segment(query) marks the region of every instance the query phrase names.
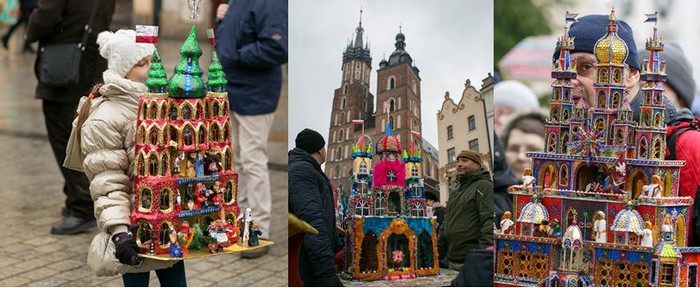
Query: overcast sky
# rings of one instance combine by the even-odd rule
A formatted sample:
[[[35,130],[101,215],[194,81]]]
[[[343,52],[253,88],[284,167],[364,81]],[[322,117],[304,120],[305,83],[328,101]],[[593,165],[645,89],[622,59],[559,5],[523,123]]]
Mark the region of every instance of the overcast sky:
[[[420,71],[422,90],[422,129],[424,138],[437,147],[438,143],[436,112],[440,109],[445,91],[449,91],[454,100],[458,101],[464,88],[465,79],[469,79],[477,89],[481,87],[481,81],[493,68],[493,4],[483,0],[407,1],[334,1],[294,0],[289,5],[289,148],[293,148],[296,134],[305,128],[311,128],[321,133],[327,140],[334,90],[340,86],[341,78],[342,53],[357,27],[362,7],[362,24],[365,36],[369,41],[372,60],[372,69],[370,89],[376,100],[376,71],[383,55],[390,55],[394,50],[395,37],[401,25],[406,38],[406,51],[411,55]]]

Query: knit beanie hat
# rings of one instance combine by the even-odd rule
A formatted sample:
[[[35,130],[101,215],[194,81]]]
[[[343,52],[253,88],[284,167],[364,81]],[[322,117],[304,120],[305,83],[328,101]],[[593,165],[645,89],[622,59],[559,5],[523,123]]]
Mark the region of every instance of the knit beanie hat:
[[[306,128],[298,134],[295,140],[296,146],[298,148],[305,151],[310,154],[317,152],[322,149],[325,145],[325,141],[321,134],[313,130]]]
[[[660,58],[662,61],[666,61],[666,72],[667,78],[666,83],[671,86],[678,96],[684,101],[689,109],[693,103],[696,86],[693,76],[692,67],[685,55],[683,50],[677,43],[669,42],[665,43],[664,50],[659,53]],[[649,58],[648,50],[640,50],[639,53],[640,54],[639,58],[640,64],[645,58]]]
[[[478,154],[479,153],[469,150],[463,150],[458,154],[457,158],[465,158],[473,161],[483,166],[483,164],[481,158]]]
[[[573,23],[570,28],[568,34],[570,37],[574,37],[574,49],[570,52],[582,52],[593,53],[597,41],[607,34],[607,25],[609,21],[609,15],[588,15],[577,19],[577,22]],[[638,58],[636,45],[631,27],[625,22],[618,19],[617,22],[618,29],[617,34],[626,44],[628,48],[628,55],[625,62],[630,68],[634,68],[640,71],[640,66]],[[559,58],[560,50],[556,49],[552,58],[555,62]]]
[[[153,54],[155,46],[149,43],[136,43],[136,32],[133,30],[120,30],[114,33],[109,31],[105,31],[98,34],[97,43],[99,46],[100,55],[108,61],[108,69],[125,78],[128,73],[139,61],[148,56]]]
[[[528,86],[518,81],[510,80],[497,83],[494,87],[494,105],[506,106],[514,112],[534,109],[539,107],[539,103],[537,97]]]

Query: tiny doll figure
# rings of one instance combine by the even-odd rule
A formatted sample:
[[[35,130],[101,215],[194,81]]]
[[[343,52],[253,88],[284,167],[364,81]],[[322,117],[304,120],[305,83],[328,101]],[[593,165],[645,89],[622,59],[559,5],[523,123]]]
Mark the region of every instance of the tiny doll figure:
[[[607,243],[607,223],[605,214],[601,211],[597,211],[595,215],[594,228],[594,230],[595,242],[602,243]]]
[[[250,229],[251,225],[250,224],[252,220],[252,212],[251,208],[246,208],[246,210],[244,216],[244,226],[241,240],[245,243],[249,240],[250,234]]]
[[[647,247],[653,247],[654,243],[653,238],[652,225],[650,221],[645,221],[645,229],[644,229],[642,234],[641,245]]]
[[[545,220],[542,220],[541,224],[539,226],[538,233],[540,237],[548,237],[549,235],[549,231],[551,228],[549,221]]]
[[[195,166],[195,153],[191,153],[189,158],[186,163],[186,172],[185,174],[187,178],[192,178],[196,177]]]
[[[529,193],[533,193],[534,185],[536,180],[532,175],[532,169],[530,168],[525,168],[523,173],[522,180],[523,184],[523,189]]]
[[[501,219],[500,225],[501,229],[501,231],[500,229],[501,234],[512,234],[513,226],[514,222],[511,220],[512,216],[510,211],[505,211]]]
[[[176,157],[174,162],[173,169],[172,173],[177,175],[178,174],[180,173],[180,164],[183,159],[184,161],[184,152],[180,151],[179,153],[178,151],[178,156]]]
[[[558,219],[554,219],[553,221],[552,230],[552,236],[557,237],[561,236],[561,227]]]
[[[258,236],[262,236],[262,233],[258,227],[257,223],[255,221],[251,221],[250,224],[251,225],[250,232],[250,236],[248,242],[248,246],[252,247],[260,245],[259,244]]]
[[[171,257],[178,258],[182,258],[183,254],[182,247],[179,245],[178,240],[177,232],[172,228],[171,228],[169,236],[170,237],[170,241],[169,254]]]
[[[204,176],[204,161],[200,155],[200,153],[195,153],[196,157],[194,161],[195,161],[195,171],[196,177],[200,177]]]
[[[195,209],[201,209],[206,200],[206,198],[203,194],[205,189],[204,184],[200,183],[197,183],[197,187],[195,190],[195,197],[194,201],[195,203]]]

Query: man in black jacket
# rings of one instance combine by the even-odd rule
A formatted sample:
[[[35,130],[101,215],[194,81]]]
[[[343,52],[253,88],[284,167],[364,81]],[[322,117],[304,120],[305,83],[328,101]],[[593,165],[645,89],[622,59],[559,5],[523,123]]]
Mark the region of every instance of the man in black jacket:
[[[335,272],[334,254],[332,245],[335,241],[335,210],[331,185],[329,180],[322,170],[320,165],[325,162],[326,156],[325,142],[323,138],[318,132],[309,129],[305,129],[296,136],[296,147],[289,151],[288,157],[289,189],[289,211],[318,230],[318,235],[306,235],[303,242],[298,263],[300,276],[305,286],[343,286]]]
[[[66,219],[51,228],[51,233],[61,235],[80,233],[96,226],[94,217],[93,204],[89,191],[89,181],[84,173],[62,167],[65,158],[67,144],[72,128],[72,123],[76,116],[80,97],[88,95],[94,84],[102,82],[102,72],[108,69],[106,60],[100,56],[96,42],[97,34],[108,29],[111,22],[115,4],[115,0],[100,0],[99,5],[85,49],[81,54],[79,83],[65,87],[50,87],[38,81],[35,98],[41,99],[50,144],[65,181],[63,188],[66,198],[65,205],[61,213]],[[39,50],[48,45],[70,43],[80,43],[86,25],[97,1],[87,0],[39,0],[38,7],[30,16],[26,37],[28,43],[39,41]],[[36,63],[40,63],[41,53],[38,53]]]

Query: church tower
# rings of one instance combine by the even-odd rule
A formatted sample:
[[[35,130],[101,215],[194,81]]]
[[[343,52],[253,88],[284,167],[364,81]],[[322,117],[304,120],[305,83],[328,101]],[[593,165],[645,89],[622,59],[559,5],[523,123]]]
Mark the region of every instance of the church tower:
[[[406,50],[405,35],[400,31],[396,36],[395,48],[388,60],[384,59],[380,62],[377,72],[377,108],[375,120],[375,126],[379,133],[384,133],[389,121],[394,134],[404,147],[409,147],[408,143],[412,139],[414,147],[422,147],[422,137],[411,137],[411,130],[421,132],[421,106],[419,69],[414,65],[413,60]]]
[[[342,188],[341,192],[349,189],[349,178],[352,173],[352,145],[360,134],[353,132],[359,125],[353,125],[351,120],[364,120],[369,118],[373,110],[374,97],[369,91],[371,67],[371,60],[369,45],[363,42],[364,32],[362,25],[362,15],[360,10],[360,22],[355,30],[354,41],[349,42],[343,53],[341,70],[342,74],[340,86],[335,90],[328,137],[326,173],[333,181],[335,188]]]

